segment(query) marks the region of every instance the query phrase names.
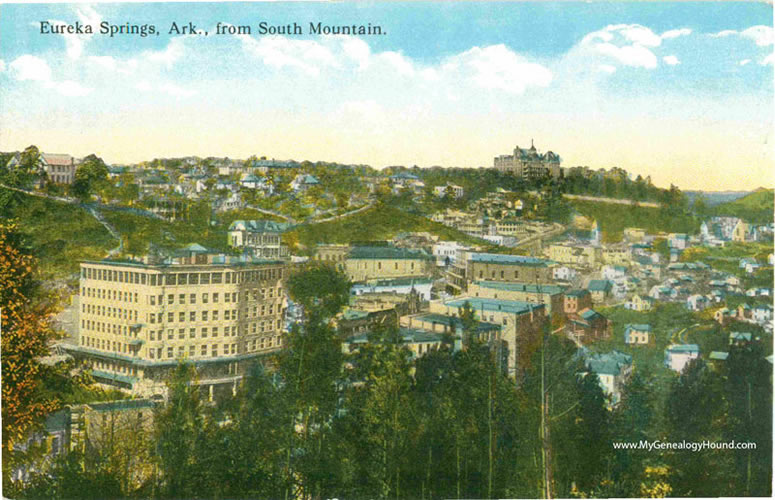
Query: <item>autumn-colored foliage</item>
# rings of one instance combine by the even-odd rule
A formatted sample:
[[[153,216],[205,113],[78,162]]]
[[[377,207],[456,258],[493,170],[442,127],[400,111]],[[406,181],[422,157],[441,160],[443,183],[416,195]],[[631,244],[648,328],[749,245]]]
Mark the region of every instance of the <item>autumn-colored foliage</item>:
[[[40,293],[39,283],[36,279],[36,260],[22,250],[21,236],[14,223],[0,223],[0,316],[2,383],[2,445],[3,453],[9,452],[14,444],[24,439],[28,432],[50,412],[56,409],[57,402],[41,396],[41,366],[37,358],[48,354],[48,342],[57,335],[50,324],[52,302]]]

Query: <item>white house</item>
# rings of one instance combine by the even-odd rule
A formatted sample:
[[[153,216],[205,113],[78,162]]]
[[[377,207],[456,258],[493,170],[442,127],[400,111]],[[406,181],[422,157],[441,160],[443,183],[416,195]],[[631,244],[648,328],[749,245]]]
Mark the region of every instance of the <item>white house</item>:
[[[753,319],[758,323],[767,323],[773,320],[773,309],[772,305],[766,304],[760,304],[753,307]]]
[[[290,188],[295,192],[305,191],[310,188],[319,185],[320,181],[315,177],[311,175],[305,174],[298,174],[290,184]]]
[[[620,278],[624,278],[627,271],[625,267],[616,265],[615,266],[607,265],[602,268],[602,274],[604,279],[612,280],[616,280]]]
[[[625,327],[624,339],[626,344],[630,344],[639,345],[648,344],[651,331],[651,326],[648,324],[627,324]]]
[[[464,189],[460,186],[448,183],[449,184],[434,187],[434,193],[436,197],[443,198],[447,193],[448,189],[451,189],[453,194],[454,198],[459,199],[464,196]]]
[[[351,288],[351,295],[361,295],[365,293],[387,293],[408,294],[413,290],[418,293],[422,300],[429,301],[431,297],[432,280],[427,278],[405,278],[378,280],[368,283],[362,283],[354,284]]]
[[[597,375],[600,386],[606,396],[610,397],[610,402],[609,406],[614,406],[619,403],[621,396],[623,386],[629,378],[632,372],[632,356],[626,354],[615,350],[609,353],[593,353],[588,356],[585,363],[587,370]]]
[[[665,351],[665,366],[679,373],[683,371],[685,367],[690,361],[699,357],[699,347],[695,344],[674,344],[669,346]]]
[[[436,260],[436,266],[444,267],[455,263],[457,258],[458,252],[468,250],[468,246],[462,245],[456,241],[442,241],[432,246],[432,254]]]
[[[575,269],[567,266],[561,266],[553,268],[553,279],[560,281],[572,281],[577,277],[578,273]]]
[[[701,311],[710,306],[711,300],[707,297],[703,295],[699,294],[695,294],[689,296],[686,300],[686,305],[687,309],[694,311]]]

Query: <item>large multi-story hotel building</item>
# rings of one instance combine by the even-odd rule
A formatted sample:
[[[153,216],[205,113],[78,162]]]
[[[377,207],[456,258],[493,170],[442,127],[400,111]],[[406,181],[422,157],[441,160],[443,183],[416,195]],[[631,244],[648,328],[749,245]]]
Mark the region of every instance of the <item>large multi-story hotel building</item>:
[[[512,155],[501,155],[494,158],[493,166],[497,169],[506,172],[510,172],[519,177],[530,178],[550,177],[557,178],[561,175],[561,158],[556,154],[550,151],[544,154],[538,153],[531,140],[531,148],[525,149],[515,146]]]
[[[284,312],[286,304],[284,286],[287,270],[284,263],[208,254],[202,247],[193,245],[176,258],[157,261],[147,258],[142,261],[116,260],[90,261],[81,263],[78,346],[69,348],[76,357],[86,360],[96,380],[146,395],[163,392],[164,382],[170,370],[182,359],[193,362],[198,368],[199,384],[214,386],[225,385],[234,390],[247,362],[261,355],[279,349],[283,343]]]

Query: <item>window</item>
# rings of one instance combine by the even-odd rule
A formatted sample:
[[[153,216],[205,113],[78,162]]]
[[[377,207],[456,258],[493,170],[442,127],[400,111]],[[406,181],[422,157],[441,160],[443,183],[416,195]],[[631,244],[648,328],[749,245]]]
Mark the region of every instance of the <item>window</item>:
[[[228,303],[230,302],[231,294],[227,293],[225,293],[224,296],[224,302]]]
[[[215,292],[214,294],[213,292],[213,303],[217,303],[219,300],[219,293]]]
[[[192,322],[196,321],[196,313],[195,311],[191,311],[189,314],[190,321]]]
[[[210,284],[210,274],[208,273],[202,273],[200,276],[200,284]]]
[[[168,304],[174,304],[174,294],[169,294],[168,297]]]
[[[174,314],[173,312],[169,312],[167,321],[170,322],[174,322]]]
[[[180,328],[178,334],[179,332],[179,339],[184,339],[185,337],[185,330],[184,328]]]
[[[192,285],[194,285],[198,284],[199,280],[198,277],[199,275],[195,273],[190,273],[188,276],[188,283]]]
[[[196,336],[196,329],[194,328],[190,328],[189,333],[190,338],[195,338]]]
[[[202,346],[201,344],[201,356],[205,356],[207,353],[207,345],[203,344]]]
[[[189,303],[192,304],[196,304],[196,294],[192,293],[189,297]]]
[[[202,311],[202,321],[208,321],[208,311]]]
[[[173,356],[173,347],[168,347],[167,352],[167,358],[172,358]]]
[[[189,348],[189,356],[193,357],[195,354],[195,347],[194,345],[190,345]]]
[[[213,327],[212,330],[212,335],[213,337],[217,337],[218,335],[218,327]]]
[[[204,303],[208,303],[208,293],[203,293],[202,296],[202,302]]]
[[[182,357],[184,354],[185,353],[184,348],[183,346],[179,346],[178,349],[178,357]]]
[[[154,349],[150,349],[149,351],[149,355],[150,359],[154,359],[155,357],[155,351]]]
[[[179,294],[179,303],[181,304],[185,304],[185,294]]]
[[[179,322],[185,322],[185,312],[179,312]]]
[[[219,317],[219,312],[218,310],[214,310],[213,312],[212,310],[212,320],[214,321],[218,321]]]
[[[207,327],[203,327],[201,330],[201,334],[202,338],[206,338],[208,335],[208,329]]]
[[[218,284],[222,283],[222,273],[212,273],[212,283],[214,284]]]
[[[211,356],[215,357],[216,356],[218,355],[218,348],[217,344],[213,344],[211,347]]]
[[[237,301],[237,292],[233,292],[232,295],[232,302],[236,303]]]
[[[229,320],[230,318],[230,310],[225,310],[224,313],[224,320]]]
[[[168,329],[167,332],[168,336],[168,340],[172,340],[174,337],[174,330],[172,329]]]

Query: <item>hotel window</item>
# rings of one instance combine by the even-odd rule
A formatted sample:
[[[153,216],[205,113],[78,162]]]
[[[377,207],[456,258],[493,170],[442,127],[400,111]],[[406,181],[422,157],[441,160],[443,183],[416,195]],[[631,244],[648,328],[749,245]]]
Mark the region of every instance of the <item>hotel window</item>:
[[[196,304],[196,294],[192,293],[189,297],[189,303],[192,304]]]
[[[178,357],[182,357],[183,356],[185,351],[183,346],[179,346],[178,349]]]
[[[195,354],[195,347],[194,345],[190,345],[189,348],[189,356],[193,357]]]
[[[202,316],[202,321],[208,321],[208,311],[203,311],[201,312]]]
[[[155,331],[150,331],[149,333],[149,337],[151,341],[154,341],[155,339]]]
[[[194,328],[190,328],[189,330],[189,334],[190,338],[195,338],[196,334],[196,329]]]
[[[201,356],[205,356],[207,353],[207,345],[203,344],[202,346],[201,344]]]
[[[218,348],[217,344],[213,344],[211,347],[211,356],[215,357],[216,356],[218,355]]]
[[[202,296],[202,302],[206,304],[207,302],[208,304],[208,293],[203,293]]]
[[[168,329],[167,331],[168,339],[171,340],[174,338],[174,330],[172,329]]]
[[[213,327],[212,331],[212,335],[213,337],[217,337],[218,335],[218,327]]]
[[[200,284],[206,285],[204,284],[210,284],[210,274],[208,273],[202,273],[200,276]]]
[[[198,284],[199,280],[198,278],[198,274],[194,273],[189,273],[188,278],[188,282],[190,285],[194,285]]]
[[[149,355],[150,359],[154,359],[155,357],[155,351],[154,349],[150,349],[149,351]]]
[[[238,299],[237,298],[237,292],[233,292],[232,295],[232,302],[236,303]]]
[[[213,303],[217,303],[219,300],[219,293],[215,292],[214,294],[213,292]]]
[[[224,302],[229,303],[230,301],[231,295],[229,293],[225,293],[224,296]]]
[[[168,347],[167,352],[167,358],[172,358],[173,356],[173,347]]]
[[[214,310],[213,312],[212,310],[212,317],[213,321],[218,321],[219,317],[219,312],[218,310]]]
[[[180,330],[179,328],[179,339],[181,339],[185,338],[185,329],[181,328]]]
[[[231,344],[231,354],[236,354],[236,350],[237,344],[235,343],[233,344]]]
[[[177,276],[177,280],[179,285],[185,285],[187,282],[187,274],[178,274]]]
[[[170,322],[174,322],[174,313],[169,311],[167,321]]]
[[[185,312],[179,312],[179,322],[185,322]]]
[[[179,303],[181,304],[185,304],[185,294],[179,294]]]
[[[208,335],[208,329],[207,327],[203,327],[201,330],[201,334],[202,338],[206,338]]]
[[[196,313],[195,311],[191,311],[189,314],[189,318],[191,322],[197,321],[196,320]]]
[[[215,284],[221,284],[222,282],[222,273],[212,273],[212,283]]]
[[[168,304],[174,304],[174,294],[169,294],[168,297]]]

